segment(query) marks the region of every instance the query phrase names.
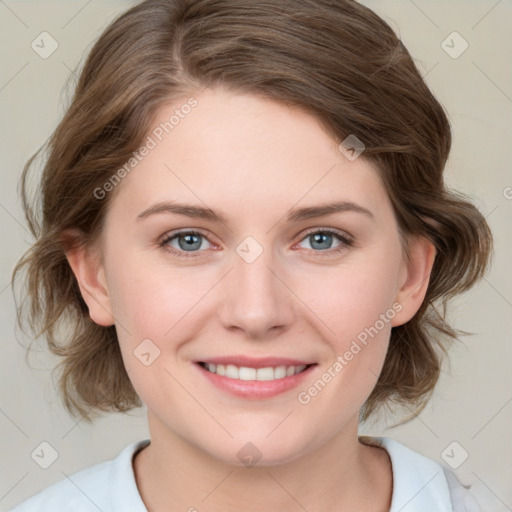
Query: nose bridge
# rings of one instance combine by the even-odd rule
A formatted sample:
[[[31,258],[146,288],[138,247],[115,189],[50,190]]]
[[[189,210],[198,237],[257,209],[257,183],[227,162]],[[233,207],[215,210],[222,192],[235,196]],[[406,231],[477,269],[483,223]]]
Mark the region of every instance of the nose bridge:
[[[249,235],[236,248],[236,253],[233,258],[233,267],[230,273],[229,289],[221,308],[221,319],[224,325],[229,328],[237,327],[245,331],[248,337],[255,338],[263,338],[270,329],[277,327],[285,327],[293,321],[293,296],[283,282],[280,270],[282,267],[274,256],[271,248],[265,247],[253,237]]]

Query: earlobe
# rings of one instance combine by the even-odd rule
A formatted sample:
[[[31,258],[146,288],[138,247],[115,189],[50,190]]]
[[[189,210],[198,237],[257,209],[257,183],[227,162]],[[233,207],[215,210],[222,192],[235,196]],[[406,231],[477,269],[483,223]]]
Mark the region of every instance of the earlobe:
[[[430,277],[436,254],[436,249],[432,242],[423,237],[416,237],[409,240],[409,259],[405,255],[396,299],[396,302],[401,305],[401,310],[394,318],[391,325],[395,327],[406,323],[414,316],[421,306],[425,297],[428,288]]]
[[[82,296],[88,307],[90,316],[93,321],[99,325],[104,326],[110,326],[114,324],[114,319],[112,313],[110,299],[103,266],[97,250],[94,250],[84,244],[73,244],[65,251],[66,257],[78,283]],[[67,233],[67,238],[74,237],[76,238],[76,234]]]

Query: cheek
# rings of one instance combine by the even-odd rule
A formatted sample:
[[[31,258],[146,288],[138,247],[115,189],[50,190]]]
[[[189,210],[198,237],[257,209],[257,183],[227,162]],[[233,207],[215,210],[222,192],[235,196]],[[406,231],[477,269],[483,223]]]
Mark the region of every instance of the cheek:
[[[181,322],[187,323],[187,317],[212,286],[213,275],[209,276],[204,272],[183,268],[172,268],[161,265],[151,265],[149,262],[138,264],[136,259],[134,262],[125,261],[115,268],[109,277],[111,285],[111,298],[112,308],[116,321],[124,325],[134,338],[146,338],[165,339],[169,332],[181,326]]]
[[[305,299],[318,319],[314,320],[317,325],[325,324],[329,329],[322,329],[331,347],[329,360],[324,363],[327,369],[324,381],[333,382],[332,393],[336,389],[343,393],[346,399],[359,407],[372,390],[381,371],[388,348],[393,319],[401,308],[395,301],[397,272],[400,253],[397,249],[395,257],[382,259],[377,252],[367,258],[355,259],[346,265],[330,268],[328,280],[318,275],[308,279],[309,285],[303,288]],[[325,401],[335,398],[327,392],[324,396]],[[311,292],[306,295],[307,288]]]
[[[174,374],[175,363],[179,353],[180,346],[189,339],[190,335],[187,331],[195,320],[196,311],[194,307],[206,293],[208,288],[204,277],[198,276],[194,272],[158,267],[157,265],[141,264],[135,258],[131,262],[126,259],[113,268],[109,276],[112,308],[116,322],[116,330],[125,367],[136,391],[147,406],[158,410],[172,402],[176,406],[180,401],[172,397],[179,397],[186,402],[186,397],[181,396],[182,391],[166,370]],[[162,386],[167,390],[162,396]]]
[[[154,399],[154,390],[161,388],[162,379],[166,382],[166,386],[179,394],[179,386],[174,389],[174,383],[163,369],[181,368],[182,358],[182,347],[198,337],[204,321],[210,319],[214,313],[216,296],[214,286],[219,279],[212,268],[208,271],[188,268],[173,268],[160,264],[141,263],[135,258],[131,262],[125,259],[110,272],[109,279],[112,305],[120,347],[126,369],[139,395],[148,404]]]
[[[310,291],[306,300],[314,311],[336,337],[335,346],[341,350],[353,339],[364,338],[364,333],[370,329],[374,333],[374,327],[385,335],[390,333],[391,321],[397,312],[393,306],[396,295],[396,266],[392,264],[387,265],[383,262],[368,260],[332,269],[323,281],[323,285],[319,286],[320,275],[310,281]]]
[[[350,417],[356,415],[373,390],[381,373],[388,348],[392,320],[396,313],[393,303],[393,295],[380,279],[358,279],[353,272],[337,279],[331,280],[331,293],[316,297],[316,311],[331,332],[326,338],[330,346],[328,354],[315,378],[298,391],[297,399],[309,417],[322,418],[323,423],[331,425],[331,432],[338,431]]]

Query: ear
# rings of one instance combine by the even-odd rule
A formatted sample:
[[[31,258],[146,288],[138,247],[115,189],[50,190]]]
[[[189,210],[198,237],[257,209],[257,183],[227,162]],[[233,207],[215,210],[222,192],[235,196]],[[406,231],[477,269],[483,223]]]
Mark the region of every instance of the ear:
[[[90,247],[86,244],[82,243],[75,243],[81,238],[80,233],[76,230],[69,230],[62,236],[66,241],[67,248],[65,252],[68,262],[77,280],[82,296],[88,307],[91,319],[97,324],[103,326],[112,326],[114,322],[104,269],[99,249]]]
[[[395,301],[402,306],[393,319],[391,325],[395,327],[406,323],[414,316],[421,306],[425,297],[427,291],[431,273],[435,258],[436,250],[432,242],[423,237],[412,237],[408,239],[409,257],[405,254],[399,278],[397,295]]]

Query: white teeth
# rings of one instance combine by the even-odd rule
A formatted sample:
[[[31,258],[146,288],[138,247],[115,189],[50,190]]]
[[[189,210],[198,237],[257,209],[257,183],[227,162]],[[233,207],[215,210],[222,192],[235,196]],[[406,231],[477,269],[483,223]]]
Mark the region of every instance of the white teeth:
[[[286,366],[278,366],[280,367],[276,367],[274,371],[274,378],[276,379],[280,379],[286,377]]]
[[[273,380],[275,379],[274,370],[272,367],[267,367],[263,368],[258,368],[256,372],[256,380],[261,381],[268,381]]]
[[[243,367],[239,368],[239,379],[242,380],[256,380],[257,376],[257,372],[255,368],[254,368]]]
[[[248,381],[252,380],[265,381],[277,380],[300,373],[306,368],[306,365],[290,366],[280,365],[282,366],[260,368],[240,367],[230,364],[227,365],[208,363],[203,365],[210,372],[233,379]]]
[[[226,366],[225,376],[229,378],[236,379],[240,378],[239,377],[239,372],[237,367],[233,365],[229,364]]]

